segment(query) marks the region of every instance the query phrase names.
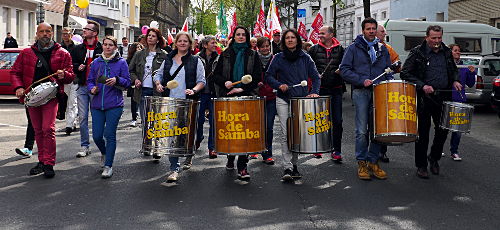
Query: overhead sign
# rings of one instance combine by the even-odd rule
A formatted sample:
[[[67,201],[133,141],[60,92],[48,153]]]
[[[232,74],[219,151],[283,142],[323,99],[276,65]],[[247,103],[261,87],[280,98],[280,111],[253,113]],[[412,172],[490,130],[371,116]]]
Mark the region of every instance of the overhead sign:
[[[297,18],[305,18],[306,16],[306,9],[298,9],[297,12]]]

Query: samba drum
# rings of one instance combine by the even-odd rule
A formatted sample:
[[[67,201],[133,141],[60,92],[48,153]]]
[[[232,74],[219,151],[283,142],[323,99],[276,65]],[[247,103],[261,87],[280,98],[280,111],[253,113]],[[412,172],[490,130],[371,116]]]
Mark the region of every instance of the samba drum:
[[[374,141],[389,144],[399,144],[417,141],[418,137],[417,103],[416,86],[415,84],[401,80],[390,80],[388,81],[383,81],[375,85],[373,91],[374,119],[373,135]]]
[[[474,107],[470,105],[458,102],[445,101],[443,104],[440,127],[452,131],[465,133],[469,133],[471,128],[472,115],[474,110]]]
[[[292,97],[290,100],[290,115],[287,121],[287,133],[288,147],[290,151],[303,154],[325,153],[333,151],[333,140],[332,111],[330,111],[331,99],[329,96],[322,96],[318,97]]]
[[[265,110],[265,97],[244,96],[242,97],[229,97],[213,98],[215,134],[215,150],[218,154],[233,155],[237,155],[258,154],[266,151],[265,138],[266,127]]]
[[[199,102],[188,99],[180,99],[167,97],[149,96],[144,97],[145,117],[143,120],[143,139],[141,152],[148,152],[154,155],[182,156],[191,156],[193,155],[196,132],[197,119]]]
[[[51,100],[52,99],[56,97],[58,84],[54,82],[43,82],[29,91],[26,95],[25,100],[25,105],[29,107],[37,107],[45,104]]]

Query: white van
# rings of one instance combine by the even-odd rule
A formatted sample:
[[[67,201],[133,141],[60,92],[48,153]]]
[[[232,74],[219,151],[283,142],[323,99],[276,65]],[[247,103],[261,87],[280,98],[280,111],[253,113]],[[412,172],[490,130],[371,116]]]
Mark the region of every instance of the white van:
[[[414,47],[421,44],[425,37],[427,27],[431,25],[438,25],[442,27],[444,31],[443,37],[443,41],[446,45],[455,43],[461,46],[462,55],[488,55],[500,51],[500,29],[484,24],[468,23],[446,22],[413,21],[389,20],[386,27],[387,34],[386,42],[391,45],[400,56],[402,63],[408,55],[410,50]]]
[[[459,44],[461,48],[462,59],[466,65],[476,65],[487,66],[484,68],[479,68],[476,77],[476,85],[471,88],[467,88],[466,91],[468,102],[488,105],[492,87],[491,83],[494,77],[499,76],[500,64],[500,29],[488,25],[472,23],[442,22],[416,21],[410,21],[390,20],[387,24],[386,29],[387,33],[386,42],[391,45],[400,56],[402,63],[407,57],[410,50],[416,46],[421,44],[426,34],[427,27],[431,25],[438,25],[442,27],[444,31],[443,36],[443,41],[446,45],[453,44]],[[496,56],[492,54],[497,52]]]

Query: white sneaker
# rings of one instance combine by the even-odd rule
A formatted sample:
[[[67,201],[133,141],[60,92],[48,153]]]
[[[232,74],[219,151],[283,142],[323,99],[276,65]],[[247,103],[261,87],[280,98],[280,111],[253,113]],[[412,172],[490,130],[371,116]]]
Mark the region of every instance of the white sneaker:
[[[130,126],[132,127],[136,127],[136,121],[131,121]]]
[[[461,161],[462,159],[456,152],[455,154],[451,154],[452,159],[455,161]]]
[[[110,178],[113,174],[113,172],[112,167],[106,166],[105,166],[103,171],[101,175],[103,179],[104,178]]]
[[[100,158],[101,162],[101,168],[104,168],[105,167],[106,155],[105,154],[101,154],[101,160]]]
[[[82,147],[82,150],[79,152],[78,152],[76,156],[79,157],[85,157],[91,154],[91,151],[89,147]]]
[[[171,173],[167,178],[167,182],[173,182],[177,181],[178,177],[178,172],[175,172],[175,171]]]

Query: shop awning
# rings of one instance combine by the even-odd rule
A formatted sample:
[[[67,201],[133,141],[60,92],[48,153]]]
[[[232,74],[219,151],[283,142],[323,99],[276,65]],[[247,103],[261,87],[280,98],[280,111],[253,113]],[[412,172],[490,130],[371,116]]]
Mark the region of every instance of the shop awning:
[[[68,26],[73,29],[83,29],[83,27],[87,25],[87,19],[71,15],[69,15],[68,20]]]

